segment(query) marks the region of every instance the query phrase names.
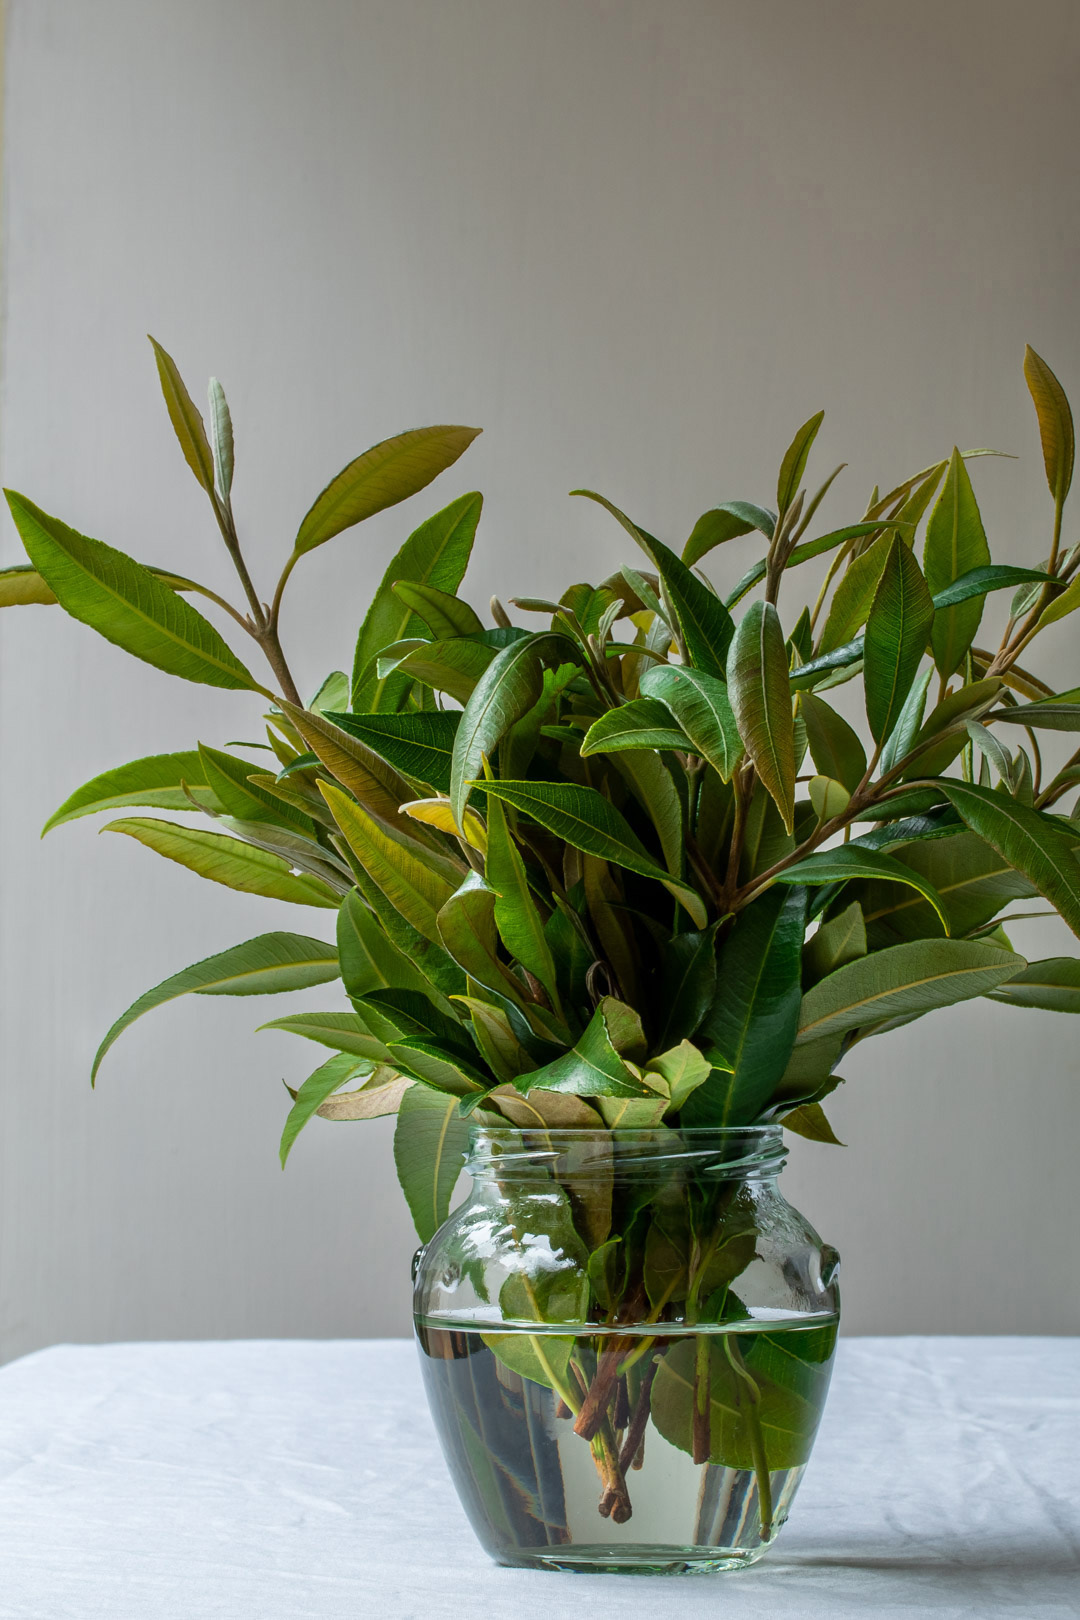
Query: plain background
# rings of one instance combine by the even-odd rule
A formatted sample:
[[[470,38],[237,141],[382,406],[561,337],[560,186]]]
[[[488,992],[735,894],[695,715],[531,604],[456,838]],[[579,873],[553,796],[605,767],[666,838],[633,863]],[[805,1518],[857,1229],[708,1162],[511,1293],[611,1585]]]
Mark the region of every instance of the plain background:
[[[484,437],[431,492],[322,548],[296,573],[283,628],[303,688],[348,661],[361,612],[393,549],[422,517],[472,486],[488,499],[471,579],[473,597],[551,592],[627,560],[618,529],[565,492],[587,483],[678,544],[703,509],[726,497],[770,501],[779,457],[799,422],[826,407],[815,470],[850,462],[821,516],[826,526],[859,516],[873,482],[892,483],[961,443],[1018,452],[974,474],[998,559],[1040,560],[1051,513],[1019,362],[1028,340],[1080,398],[1076,95],[1080,10],[1065,0],[304,0],[16,0],[9,7],[4,201],[3,479],[86,532],[228,590],[229,572],[204,501],[171,436],[144,333],[172,350],[197,396],[211,372],[226,384],[237,425],[236,511],[265,594],[309,500],[338,468],[374,440],[427,421],[483,425]],[[60,1340],[405,1332],[413,1238],[392,1170],[389,1122],[309,1128],[283,1176],[275,1157],[286,1095],[321,1055],[293,1038],[251,1031],[283,1003],[191,998],[156,1012],[121,1039],[91,1094],[88,1063],[103,1029],[141,991],[187,963],[272,926],[329,935],[329,914],[285,908],[208,885],[84,820],[37,841],[44,818],[84,778],[140,754],[259,735],[255,701],[178,682],[131,660],[52,608],[7,611],[1,620],[0,1355]],[[844,1257],[848,1332],[1078,1332],[1076,1248],[1080,1081],[1070,1020],[976,1003],[896,1033],[853,1056],[831,1112],[847,1150],[796,1143],[784,1186]],[[1014,936],[1034,956],[1071,948],[1057,924],[1030,923]],[[728,582],[754,553],[749,539],[709,563]],[[1051,649],[1071,685],[1069,620]],[[22,556],[5,516],[0,558]],[[334,987],[307,995],[308,1006],[336,1004]]]

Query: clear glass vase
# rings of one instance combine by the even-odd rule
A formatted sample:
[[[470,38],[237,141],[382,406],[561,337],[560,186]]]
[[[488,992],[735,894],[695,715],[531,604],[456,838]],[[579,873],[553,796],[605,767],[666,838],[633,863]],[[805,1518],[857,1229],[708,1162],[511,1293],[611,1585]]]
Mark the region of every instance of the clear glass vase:
[[[827,1391],[838,1325],[837,1255],[777,1190],[785,1152],[779,1125],[734,1129],[522,1130],[481,1126],[470,1133],[471,1194],[418,1255],[415,1269],[415,1322],[428,1398],[447,1462],[472,1525],[485,1549],[501,1564],[563,1570],[673,1573],[727,1569],[753,1562],[771,1544],[788,1514],[810,1452]]]

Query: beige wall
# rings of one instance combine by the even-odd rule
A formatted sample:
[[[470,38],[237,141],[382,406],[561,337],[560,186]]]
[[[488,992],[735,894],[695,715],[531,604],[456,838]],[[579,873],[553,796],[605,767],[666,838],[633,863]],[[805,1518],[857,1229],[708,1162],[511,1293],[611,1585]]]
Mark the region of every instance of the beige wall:
[[[717,498],[767,499],[793,427],[825,405],[820,464],[852,463],[823,518],[856,515],[872,482],[901,476],[960,442],[1017,450],[1022,460],[981,465],[977,486],[1003,554],[1037,560],[1048,509],[1019,361],[1030,339],[1080,397],[1076,80],[1080,11],[1067,0],[389,0],[93,0],[13,0],[9,25],[4,254],[3,478],[88,532],[223,585],[228,577],[198,491],[170,438],[143,332],[165,341],[195,387],[213,370],[227,385],[237,421],[237,505],[257,574],[269,578],[312,494],[352,453],[403,426],[448,419],[485,425],[485,436],[440,486],[438,504],[475,485],[488,494],[472,585],[478,602],[603,575],[624,555],[617,530],[565,493],[588,482],[676,541]],[[136,993],[188,962],[273,925],[318,932],[326,920],[212,888],[85,821],[37,842],[40,823],[76,783],[139,753],[254,734],[257,713],[248,699],[181,684],[131,661],[52,609],[5,613],[0,628],[2,751],[0,1353],[10,1356],[53,1340],[159,1336],[387,1334],[406,1329],[411,1232],[393,1180],[387,1123],[309,1129],[284,1177],[275,1163],[285,1092],[318,1058],[282,1035],[249,1033],[278,1003],[191,999],[158,1012],[122,1039],[91,1095],[87,1067],[99,1033]],[[1080,1082],[1071,1023],[981,1004],[899,1032],[852,1059],[833,1114],[847,1151],[797,1144],[787,1179],[793,1196],[844,1254],[850,1331],[1080,1331],[1076,1246]],[[284,628],[304,687],[347,658],[364,602],[397,541],[437,502],[424,497],[319,551],[298,574]],[[1042,923],[1016,938],[1038,955],[1060,947]],[[752,547],[740,542],[715,572],[741,571]],[[21,555],[5,518],[0,557]]]

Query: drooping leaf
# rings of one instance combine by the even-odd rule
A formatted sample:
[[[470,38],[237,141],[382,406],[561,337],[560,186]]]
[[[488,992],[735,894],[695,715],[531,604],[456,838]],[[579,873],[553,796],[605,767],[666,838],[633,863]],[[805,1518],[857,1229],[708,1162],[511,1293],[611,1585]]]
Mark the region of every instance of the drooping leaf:
[[[1063,829],[1059,832],[1052,819],[993,790],[950,779],[941,783],[942,790],[969,827],[1027,878],[1032,885],[1053,905],[1075,934],[1080,935],[1080,865]]]
[[[859,785],[866,770],[866,755],[858,735],[839,714],[821,699],[809,691],[800,696],[799,708],[806,725],[808,747],[815,765],[820,773],[840,783],[851,792]]]
[[[316,1110],[319,1117],[336,1121],[355,1121],[383,1117],[397,1113],[405,1093],[414,1083],[409,1076],[398,1074],[393,1068],[382,1066],[376,1068],[359,1088],[329,1096]]]
[[[733,501],[724,503],[705,513],[698,520],[683,550],[682,560],[687,567],[692,567],[713,548],[731,539],[740,537],[756,529],[771,540],[775,528],[776,514],[749,502]]]
[[[1017,975],[988,993],[991,999],[1015,1006],[1080,1014],[1080,960],[1067,957],[1055,957],[1031,962]]]
[[[394,1140],[394,1154],[396,1170],[421,1243],[428,1243],[447,1217],[454,1188],[459,1178],[468,1141],[468,1122],[459,1115],[457,1098],[440,1094],[423,1085],[414,1085],[405,1092],[399,1108]]]
[[[810,452],[824,417],[824,410],[816,413],[799,429],[784,456],[778,479],[777,492],[778,513],[782,516],[789,508],[797,496]]]
[[[414,845],[411,849],[394,838],[375,820],[335,785],[321,783],[320,788],[349,846],[360,865],[399,914],[429,941],[439,944],[438,912],[454,892],[452,883]]]
[[[1051,581],[1053,577],[1040,569],[1029,569],[1008,565],[991,565],[973,567],[949,584],[934,592],[933,600],[936,609],[942,610],[959,603],[965,603],[994,591],[1028,583],[1038,586]],[[1036,588],[1033,599],[1039,594]]]
[[[317,878],[293,873],[286,861],[277,856],[218,833],[150,818],[126,818],[107,825],[102,831],[122,833],[202,877],[239,891],[261,895],[290,903],[337,909],[340,897]]]
[[[1030,346],[1026,346],[1023,372],[1037,412],[1048,487],[1059,508],[1063,505],[1071,486],[1075,449],[1073,420],[1068,400],[1060,383],[1048,365]]]
[[[840,1146],[845,1145],[836,1135],[821,1105],[816,1102],[806,1102],[795,1107],[784,1114],[782,1121],[784,1128],[793,1132],[808,1140]]]
[[[503,737],[537,702],[543,690],[542,660],[578,661],[577,649],[568,636],[548,632],[514,643],[500,652],[479,679],[465,707],[454,741],[451,769],[450,796],[455,818],[460,825],[475,777],[480,775],[484,758],[491,758]]]
[[[294,1013],[259,1026],[259,1031],[272,1030],[294,1034],[353,1057],[354,1059],[376,1064],[389,1062],[389,1053],[384,1043],[372,1034],[362,1018],[354,1012]]]
[[[436,426],[409,431],[379,443],[349,463],[320,494],[300,524],[295,544],[296,554],[303,554],[328,541],[342,531],[419,492],[456,461],[478,435],[479,429],[453,426]]]
[[[729,694],[740,735],[764,785],[772,797],[789,832],[793,829],[795,770],[793,717],[784,637],[776,610],[770,603],[756,602],[747,610],[736,631],[728,657],[727,678]]]
[[[210,810],[222,808],[206,784],[201,757],[196,749],[178,753],[149,756],[112,769],[93,778],[72,793],[49,818],[42,830],[42,836],[59,825],[96,812],[137,805],[172,811],[194,811],[200,802]],[[186,795],[182,784],[188,788],[191,798]]]
[[[627,516],[602,496],[587,490],[577,490],[570,492],[594,501],[608,510],[642,549],[656,568],[669,599],[691,662],[695,668],[722,678],[727,651],[734,631],[733,622],[725,606],[670,549],[633,523]]]
[[[100,1063],[115,1040],[138,1017],[172,999],[188,993],[219,995],[256,995],[303,989],[339,977],[337,950],[321,941],[290,933],[274,932],[259,936],[184,969],[143,994],[114,1022],[97,1051],[91,1077],[95,1079]]]
[[[452,750],[461,715],[452,711],[433,711],[424,713],[383,714],[379,713],[328,713],[326,719],[363,743],[396,771],[413,780],[426,783],[443,795],[450,790]]]
[[[195,406],[172,357],[151,337],[160,383],[170,419],[186,460],[197,480],[210,497],[214,499],[214,462],[201,415]]]
[[[868,617],[865,638],[864,671],[867,715],[875,741],[883,743],[897,721],[924,654],[934,618],[934,608],[927,586],[912,552],[899,537],[895,537]]]
[[[1026,727],[1072,732],[1080,730],[1080,689],[1051,698],[1038,700],[1032,703],[994,710],[986,717],[1000,723],[1014,724]]]
[[[632,829],[617,809],[596,790],[568,782],[485,782],[487,794],[505,801],[575,848],[661,882],[685,908],[700,929],[706,925],[706,910],[699,894],[688,885],[675,880],[649,857]]]
[[[775,881],[780,884],[813,886],[861,878],[882,880],[905,884],[915,889],[930,904],[941,919],[943,926],[948,933],[949,923],[942,899],[932,884],[917,872],[891,856],[849,843],[833,849],[815,852],[777,874]]]
[[[934,596],[973,570],[990,565],[990,551],[968,472],[958,449],[954,448],[943,489],[928,522],[924,553],[925,583]],[[977,630],[983,611],[983,595],[976,595],[963,602],[936,610],[931,633],[931,644],[938,673],[946,679],[959,668]]]
[[[797,1038],[799,1045],[893,1019],[910,1018],[985,993],[1019,973],[1025,965],[1023,958],[994,946],[966,940],[939,939],[917,941],[893,946],[848,963],[812,987],[803,999]]]
[[[684,1124],[733,1127],[753,1121],[764,1107],[788,1064],[798,1025],[801,996],[801,954],[806,923],[806,894],[801,888],[787,891],[777,888],[767,892],[739,914],[718,955],[716,998],[698,1033],[697,1043],[709,1058],[714,1052],[730,1066],[731,1073],[715,1073],[691,1095],[683,1112]]]
[[[5,496],[30,560],[66,611],[127,652],[164,671],[192,681],[229,689],[266,690],[258,684],[211,624],[151,570],[104,543],[79,534],[10,489]]]
[[[743,752],[742,740],[725,683],[696,669],[666,665],[654,665],[647,669],[641,679],[640,686],[647,699],[659,700],[675,718],[690,743],[692,750],[706,759],[726,783]]]
[[[359,1074],[367,1072],[369,1065],[343,1053],[329,1059],[304,1081],[297,1092],[293,1106],[286,1119],[279,1148],[279,1156],[283,1169],[299,1133],[327,1099],[342,1086]]]
[[[404,580],[446,592],[456,591],[467,567],[482,507],[482,495],[474,492],[461,497],[420,525],[392,559],[371,602],[357,637],[352,676],[352,708],[358,712],[394,712],[402,707],[409,688],[409,678],[400,671],[383,678],[376,668],[378,656],[391,644],[420,634],[424,624],[394,587]]]
[[[580,751],[583,758],[598,753],[611,753],[633,749],[660,749],[689,750],[688,738],[672,723],[671,715],[663,704],[650,697],[641,697],[606,712],[595,721],[583,738]]]

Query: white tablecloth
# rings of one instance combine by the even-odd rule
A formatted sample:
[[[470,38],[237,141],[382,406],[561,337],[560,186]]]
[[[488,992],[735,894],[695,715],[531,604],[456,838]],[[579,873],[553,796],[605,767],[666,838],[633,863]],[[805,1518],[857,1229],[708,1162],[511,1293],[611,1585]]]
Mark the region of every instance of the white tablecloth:
[[[414,1348],[406,1342],[255,1342],[57,1347],[0,1369],[0,1615],[6,1620],[311,1620],[513,1620],[542,1611],[545,1620],[577,1620],[590,1613],[620,1617],[821,1620],[902,1615],[1021,1620],[1080,1615],[1080,1339],[881,1338],[842,1340],[830,1400],[813,1459],[781,1541],[761,1565],[731,1574],[690,1577],[578,1576],[497,1568],[479,1551],[453,1493],[424,1405]]]

